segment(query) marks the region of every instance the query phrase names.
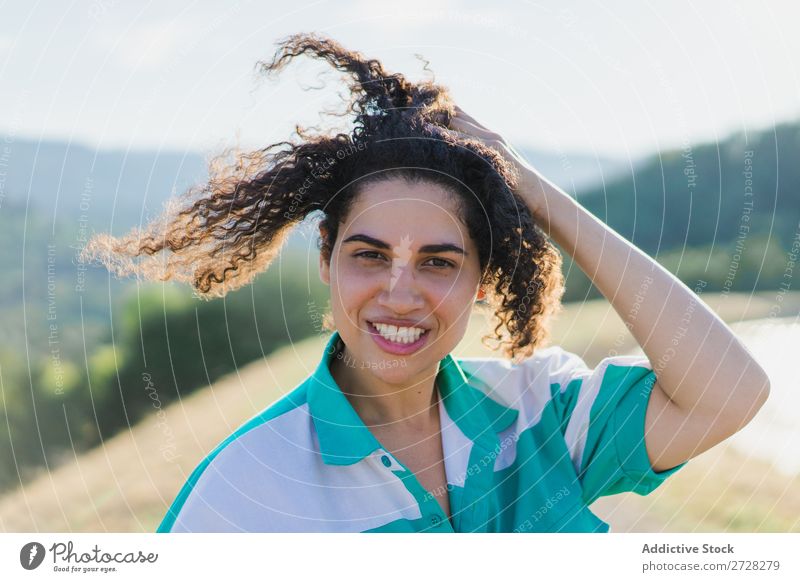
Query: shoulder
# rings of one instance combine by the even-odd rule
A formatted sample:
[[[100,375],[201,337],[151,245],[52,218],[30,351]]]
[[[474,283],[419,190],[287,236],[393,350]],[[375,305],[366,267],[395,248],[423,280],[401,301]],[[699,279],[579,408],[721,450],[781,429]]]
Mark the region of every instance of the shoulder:
[[[258,504],[258,499],[254,499],[275,476],[274,470],[276,459],[286,457],[290,449],[300,448],[308,450],[312,447],[309,415],[307,409],[306,386],[306,381],[241,425],[217,445],[195,468],[174,500],[157,531],[240,531],[242,509],[250,502]]]
[[[519,400],[526,393],[541,392],[541,398],[549,398],[557,384],[563,390],[572,379],[589,370],[581,357],[555,345],[537,350],[530,356],[516,363],[507,358],[489,357],[475,357],[457,358],[457,361],[471,384],[507,406]]]
[[[506,358],[486,357],[457,358],[458,362],[470,385],[480,390],[490,398],[507,407],[517,408],[521,413],[521,418],[529,423],[536,423],[545,409],[551,409],[566,420],[573,410],[586,412],[599,406],[615,402],[646,377],[653,376],[652,367],[646,357],[635,355],[616,355],[604,357],[594,368],[589,368],[581,357],[559,346],[555,345],[537,350],[533,355],[516,363]]]
[[[291,437],[291,432],[300,427],[296,421],[297,417],[307,418],[307,382],[303,383],[242,424],[233,432],[216,446],[205,460],[220,462],[227,456],[233,455],[237,444],[251,439],[257,435],[258,440],[264,442]]]

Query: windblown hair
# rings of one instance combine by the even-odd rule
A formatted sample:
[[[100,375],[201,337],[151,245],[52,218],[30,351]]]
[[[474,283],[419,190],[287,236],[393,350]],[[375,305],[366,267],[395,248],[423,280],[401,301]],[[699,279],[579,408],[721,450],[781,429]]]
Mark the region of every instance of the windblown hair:
[[[201,298],[219,297],[250,282],[274,261],[292,228],[316,210],[322,213],[319,249],[324,260],[330,261],[339,226],[344,223],[355,198],[367,184],[398,177],[413,183],[423,181],[440,185],[453,195],[462,219],[478,250],[486,303],[497,317],[493,335],[508,357],[528,356],[549,338],[547,319],[561,308],[562,285],[561,256],[534,221],[525,203],[514,192],[517,179],[513,166],[500,154],[480,141],[447,129],[455,106],[446,88],[429,81],[411,83],[400,74],[389,74],[378,60],[369,59],[317,34],[296,34],[281,41],[271,61],[256,64],[263,73],[274,74],[300,54],[320,58],[346,75],[351,98],[343,115],[354,114],[353,132],[310,136],[305,129],[295,126],[301,143],[283,141],[249,153],[235,152],[233,161],[227,161],[230,149],[210,161],[208,183],[192,187],[178,199],[172,198],[164,212],[143,231],[137,228],[120,238],[96,234],[83,249],[82,260],[97,258],[111,271],[123,276],[135,274],[151,279],[189,282]],[[329,313],[325,327],[331,328]]]

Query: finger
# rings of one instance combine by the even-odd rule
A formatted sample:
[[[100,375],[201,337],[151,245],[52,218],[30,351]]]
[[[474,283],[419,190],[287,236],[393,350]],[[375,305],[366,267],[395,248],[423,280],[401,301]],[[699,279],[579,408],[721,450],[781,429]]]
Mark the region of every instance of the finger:
[[[451,127],[447,129],[449,133],[463,139],[482,141],[481,138],[469,133]]]
[[[472,116],[467,113],[457,105],[454,105],[456,112],[456,116],[473,125],[485,131],[489,131],[485,125],[481,123],[476,119]]]
[[[463,139],[477,141],[489,147],[496,149],[502,153],[502,150],[510,151],[504,142],[494,139],[489,139],[474,135],[474,134],[464,132],[450,128],[449,131],[454,134]]]
[[[484,142],[488,145],[503,144],[501,136],[484,128],[475,125],[462,118],[452,117],[449,124],[448,130],[468,139],[476,139]]]
[[[462,118],[455,117],[451,119],[450,126],[462,131],[468,132],[485,139],[498,139],[498,136],[482,127],[476,125]]]
[[[455,104],[456,116],[455,114],[454,119],[467,123],[471,124],[480,129],[486,130],[486,128],[480,124],[471,116]]]
[[[471,121],[464,117],[454,117],[451,121],[451,126],[453,121],[461,128],[476,134],[483,138],[488,140],[503,141],[503,137],[495,132],[489,130],[484,126],[476,122]]]

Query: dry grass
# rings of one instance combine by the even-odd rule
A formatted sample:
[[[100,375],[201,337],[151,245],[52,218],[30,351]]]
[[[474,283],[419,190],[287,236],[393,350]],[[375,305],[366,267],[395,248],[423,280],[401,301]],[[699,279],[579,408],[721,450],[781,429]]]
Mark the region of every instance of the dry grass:
[[[190,472],[209,451],[244,422],[300,383],[318,363],[326,337],[315,337],[278,351],[163,409],[166,416],[161,427],[155,414],[89,452],[82,454],[0,498],[0,530],[7,532],[92,532],[153,532]],[[643,497],[631,493],[602,499],[591,508],[612,525],[612,531],[800,531],[800,475],[793,479],[779,473],[767,464],[722,445],[693,460],[651,495]],[[607,301],[594,301],[568,307],[555,323],[553,342],[583,356],[589,366],[595,365],[612,347],[622,353],[636,344]],[[770,297],[707,296],[703,297],[728,322],[768,316]],[[477,313],[463,342],[454,353],[459,356],[492,355],[479,343],[486,324],[485,317]],[[785,300],[782,315],[794,315],[788,311]],[[793,295],[793,305],[800,305],[800,299]]]
[[[202,389],[164,409],[171,436],[166,437],[155,414],[108,440],[101,446],[78,456],[50,473],[41,475],[25,486],[0,498],[0,528],[6,532],[45,531],[65,532],[72,531],[153,532],[179,489],[202,458],[242,423],[288,391],[312,371],[324,346],[325,338],[313,338],[275,352],[269,358],[251,363],[207,388]]]

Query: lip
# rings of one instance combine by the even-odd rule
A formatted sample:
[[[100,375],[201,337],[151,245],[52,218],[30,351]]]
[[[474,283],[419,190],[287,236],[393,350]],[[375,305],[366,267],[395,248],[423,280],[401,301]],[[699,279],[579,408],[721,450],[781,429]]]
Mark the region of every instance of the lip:
[[[396,355],[408,355],[414,353],[426,344],[430,335],[430,329],[422,326],[406,324],[403,326],[410,327],[419,327],[426,330],[417,341],[407,344],[402,344],[393,342],[383,337],[373,326],[373,322],[368,320],[368,330],[371,336],[376,343],[383,351]],[[381,320],[377,323],[388,323],[395,320]]]

